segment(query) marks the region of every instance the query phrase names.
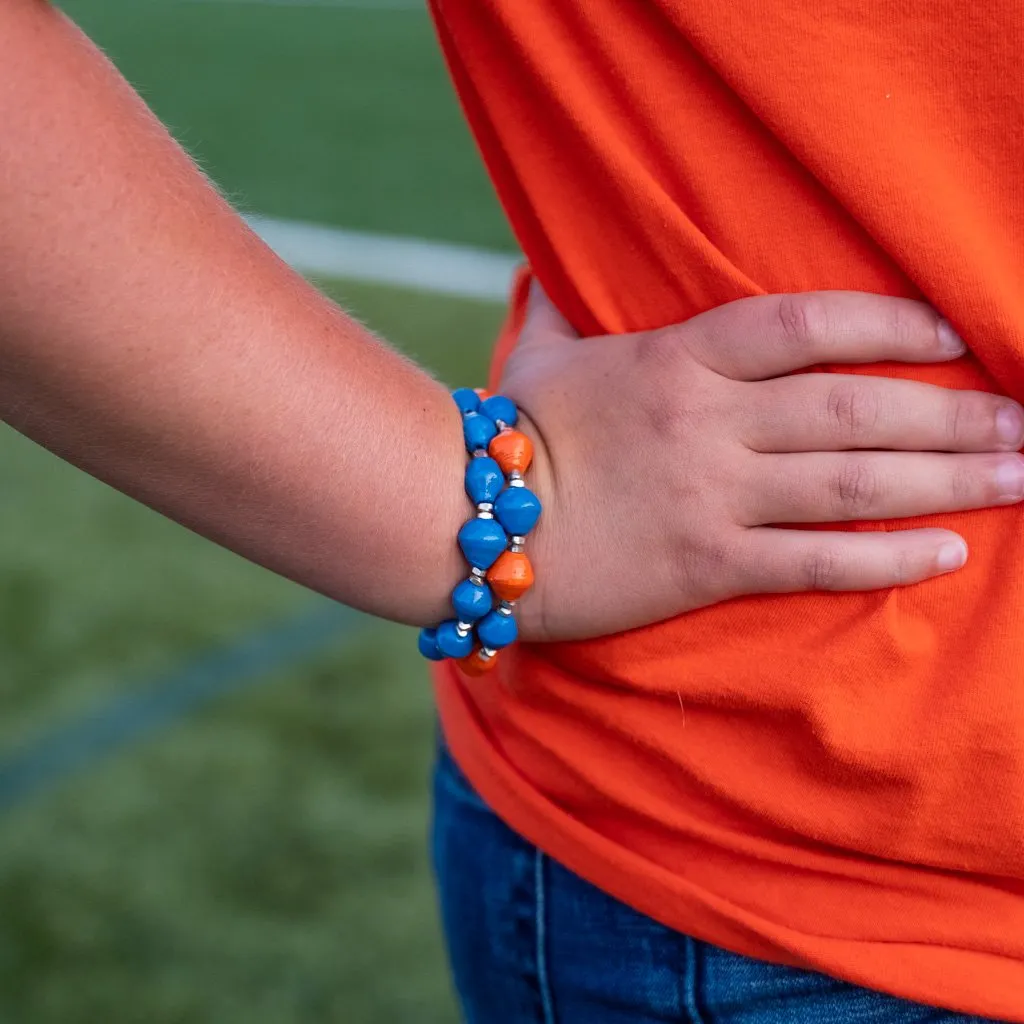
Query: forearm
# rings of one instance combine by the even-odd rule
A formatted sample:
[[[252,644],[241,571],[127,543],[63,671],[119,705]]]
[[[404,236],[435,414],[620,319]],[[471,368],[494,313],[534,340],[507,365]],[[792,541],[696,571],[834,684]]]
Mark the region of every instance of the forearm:
[[[202,533],[273,569],[345,602],[403,621],[428,622],[443,616],[447,591],[460,573],[453,538],[466,509],[459,485],[463,465],[458,416],[442,387],[383,345],[283,265],[245,227],[94,47],[43,0],[7,0],[0,8],[0,296],[0,417],[73,463]]]

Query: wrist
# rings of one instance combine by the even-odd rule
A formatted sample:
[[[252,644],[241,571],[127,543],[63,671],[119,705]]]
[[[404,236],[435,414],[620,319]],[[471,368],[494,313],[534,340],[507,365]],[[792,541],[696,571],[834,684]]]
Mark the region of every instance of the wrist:
[[[535,583],[517,602],[516,610],[520,639],[526,642],[536,642],[548,639],[544,601],[548,574],[552,567],[552,548],[553,518],[551,514],[556,502],[553,468],[543,433],[531,417],[520,407],[517,428],[529,438],[533,446],[533,458],[526,484],[537,496],[544,511],[528,537],[526,552],[534,569]]]
[[[421,630],[418,643],[420,652],[430,660],[454,659],[465,673],[476,677],[494,668],[499,653],[519,638],[518,617],[513,610],[534,585],[534,571],[525,550],[528,535],[534,530],[543,509],[538,497],[526,484],[525,475],[532,467],[535,452],[531,438],[519,428],[519,410],[507,396],[490,395],[479,389],[461,388],[452,393],[453,405],[459,410],[468,460],[464,475],[464,490],[471,503],[471,516],[458,531],[457,542],[466,563],[466,572],[450,596],[453,615]]]
[[[431,625],[452,615],[450,601],[453,588],[466,576],[466,567],[457,542],[458,531],[471,513],[471,506],[463,487],[466,458],[459,412],[445,394],[441,413],[432,434],[439,440],[428,461],[419,464],[414,473],[428,486],[422,503],[414,502],[420,519],[414,563],[420,567],[416,585],[407,591],[410,600],[408,611],[402,618],[409,624],[419,626]],[[412,584],[408,578],[403,584]]]

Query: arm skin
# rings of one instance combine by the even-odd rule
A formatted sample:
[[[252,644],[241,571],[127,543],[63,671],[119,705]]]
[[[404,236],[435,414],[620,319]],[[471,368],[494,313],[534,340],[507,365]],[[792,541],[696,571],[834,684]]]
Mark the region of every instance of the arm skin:
[[[451,586],[464,574],[453,539],[469,508],[460,487],[465,460],[458,414],[443,387],[391,350],[290,270],[244,225],[95,46],[46,0],[1,0],[0,10],[0,418],[60,456],[211,539],[328,596],[391,619],[422,625],[446,617]]]

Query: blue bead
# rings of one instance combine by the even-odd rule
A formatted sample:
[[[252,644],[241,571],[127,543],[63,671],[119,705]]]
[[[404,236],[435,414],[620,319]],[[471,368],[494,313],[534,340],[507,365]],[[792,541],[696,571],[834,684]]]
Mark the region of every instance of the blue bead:
[[[436,640],[438,648],[443,655],[450,658],[463,658],[472,652],[474,644],[472,633],[467,633],[464,637],[458,633],[455,620],[447,620],[436,629]]]
[[[458,618],[464,622],[474,622],[486,615],[493,608],[493,595],[489,587],[485,584],[475,583],[467,579],[458,584],[452,594],[452,606]]]
[[[495,562],[507,546],[507,535],[499,523],[491,519],[472,519],[463,525],[458,534],[458,542],[465,557],[471,566],[486,570]]]
[[[418,639],[418,646],[420,654],[429,659],[435,661],[443,660],[444,656],[438,648],[436,634],[436,630],[432,628],[425,628],[420,631]]]
[[[464,415],[470,412],[475,412],[479,410],[481,402],[478,396],[474,390],[470,388],[459,388],[452,393],[452,397],[459,409]]]
[[[480,411],[494,421],[500,420],[510,427],[514,427],[518,419],[517,407],[513,401],[502,395],[493,395],[480,403]]]
[[[495,502],[495,516],[509,534],[524,536],[535,526],[541,513],[541,504],[535,493],[524,487],[509,487],[501,493]]]
[[[482,619],[477,628],[477,635],[482,645],[497,650],[508,646],[516,640],[518,635],[518,629],[514,616],[501,614],[496,611],[492,611]]]
[[[498,463],[492,458],[488,456],[474,457],[467,466],[465,477],[465,487],[468,495],[475,504],[483,502],[494,502],[500,493],[505,483],[505,477]]]
[[[498,429],[491,419],[476,412],[469,412],[464,415],[463,421],[464,437],[468,451],[473,452],[480,449],[486,450],[490,442],[498,434]]]

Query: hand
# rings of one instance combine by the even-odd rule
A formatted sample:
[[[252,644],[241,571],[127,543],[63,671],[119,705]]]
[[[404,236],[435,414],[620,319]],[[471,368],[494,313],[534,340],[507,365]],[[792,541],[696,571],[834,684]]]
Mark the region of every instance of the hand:
[[[1024,498],[1024,411],[1009,398],[879,377],[793,372],[819,363],[944,362],[963,354],[963,344],[933,310],[919,302],[845,291],[745,298],[660,331],[580,340],[535,283],[525,329],[505,368],[500,390],[518,403],[537,452],[528,481],[544,502],[545,512],[528,545],[538,582],[519,608],[521,633],[528,640],[580,639],[626,630],[742,595],[818,590],[867,590],[913,584],[962,566],[968,553],[959,535],[943,529],[859,532],[781,529],[777,525],[889,519],[1014,503]]]

